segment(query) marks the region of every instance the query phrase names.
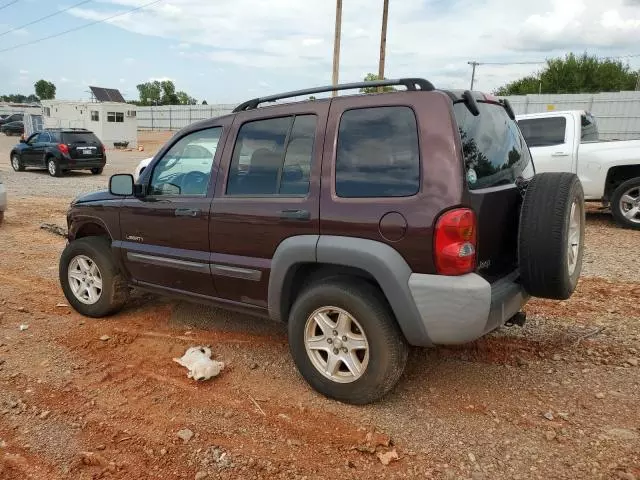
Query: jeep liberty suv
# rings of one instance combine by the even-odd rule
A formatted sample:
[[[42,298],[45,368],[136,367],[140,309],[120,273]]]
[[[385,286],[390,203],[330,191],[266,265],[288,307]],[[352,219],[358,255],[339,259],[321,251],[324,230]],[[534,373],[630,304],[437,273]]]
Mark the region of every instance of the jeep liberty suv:
[[[172,136],[135,183],[131,175],[112,175],[108,191],[92,193],[74,200],[68,213],[68,244],[61,256],[59,271],[62,288],[70,304],[85,316],[104,317],[123,307],[131,286],[287,322],[291,354],[302,376],[319,392],[344,402],[363,404],[376,400],[392,388],[403,372],[409,347],[470,342],[514,319],[522,320],[521,308],[531,295],[564,300],[573,293],[581,271],[584,229],[583,189],[576,175],[566,173],[535,174],[531,156],[508,103],[478,92],[437,90],[424,79],[398,79],[315,88],[250,100],[237,107],[232,114],[192,124]],[[344,96],[265,106],[270,102],[319,93],[372,86],[403,86],[404,90],[377,94]]]

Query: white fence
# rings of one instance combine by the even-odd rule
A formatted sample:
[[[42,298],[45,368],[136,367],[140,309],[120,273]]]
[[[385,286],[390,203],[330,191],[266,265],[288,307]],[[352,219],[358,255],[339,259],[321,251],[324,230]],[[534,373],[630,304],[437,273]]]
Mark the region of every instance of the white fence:
[[[548,94],[504,97],[508,98],[516,114],[537,113],[553,110],[585,110],[590,112],[595,116],[598,126],[601,140],[613,140],[640,139],[640,91],[625,92],[589,94]]]
[[[582,94],[560,94],[513,96],[507,97],[511,103],[516,114],[544,112],[550,110],[586,110],[591,112],[597,119],[600,135],[603,140],[622,139],[640,139],[640,92],[619,92],[617,93]],[[137,107],[138,130],[177,130],[197,121],[212,118],[230,113],[236,105],[224,104],[214,105],[181,105],[167,106]]]
[[[208,119],[216,117],[230,113],[236,105],[219,104],[215,105],[174,105],[142,107],[136,107],[137,114],[138,130],[178,130],[196,121]]]

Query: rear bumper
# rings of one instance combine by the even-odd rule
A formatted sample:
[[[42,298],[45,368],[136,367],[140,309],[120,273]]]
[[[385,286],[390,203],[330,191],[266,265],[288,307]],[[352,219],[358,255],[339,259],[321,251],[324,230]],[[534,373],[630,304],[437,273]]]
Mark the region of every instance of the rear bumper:
[[[491,285],[480,276],[474,273],[461,276],[451,276],[411,274],[409,280],[409,288],[427,333],[433,344],[458,344],[472,341],[499,327],[519,311],[528,300],[529,296],[517,281],[519,275],[516,271]]]
[[[95,159],[65,159],[60,162],[60,167],[66,170],[77,170],[97,168],[103,168],[106,163],[106,159],[97,158]]]

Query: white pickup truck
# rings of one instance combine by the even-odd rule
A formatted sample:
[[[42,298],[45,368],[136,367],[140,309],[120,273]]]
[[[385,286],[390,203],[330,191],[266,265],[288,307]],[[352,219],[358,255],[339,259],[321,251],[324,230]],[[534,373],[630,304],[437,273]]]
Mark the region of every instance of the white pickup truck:
[[[604,206],[609,206],[617,222],[625,227],[640,230],[640,140],[620,141],[599,141],[597,125],[593,116],[583,111],[554,111],[542,113],[519,115],[517,121],[530,149],[534,162],[536,172],[572,172],[578,175],[584,188],[585,200],[602,202]]]

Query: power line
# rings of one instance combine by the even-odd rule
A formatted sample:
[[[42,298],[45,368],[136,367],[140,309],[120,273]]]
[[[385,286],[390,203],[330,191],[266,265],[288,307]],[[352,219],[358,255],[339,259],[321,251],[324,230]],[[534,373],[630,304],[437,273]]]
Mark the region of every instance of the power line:
[[[48,15],[39,18],[35,20],[14,28],[13,28],[2,33],[0,33],[0,37],[7,34],[34,24],[42,21],[65,12],[71,9],[82,5],[88,3],[93,0],[83,0],[83,1],[61,10],[59,10]]]
[[[0,10],[1,10],[10,6],[16,3],[21,0],[13,0],[4,5],[0,6]]]
[[[122,16],[142,9],[161,2],[162,0],[155,0],[142,5],[108,17],[81,25],[58,33],[20,44],[0,50],[0,53],[2,53],[26,46],[31,45],[50,39],[62,36],[69,33],[83,29],[90,26],[105,22],[114,18]]]

